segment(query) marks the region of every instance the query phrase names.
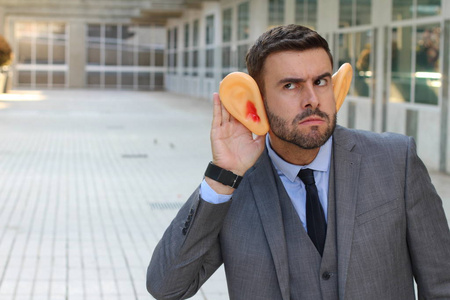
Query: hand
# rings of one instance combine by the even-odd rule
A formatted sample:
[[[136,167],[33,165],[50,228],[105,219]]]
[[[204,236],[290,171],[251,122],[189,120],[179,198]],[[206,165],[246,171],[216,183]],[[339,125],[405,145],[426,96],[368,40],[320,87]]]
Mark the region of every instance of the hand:
[[[258,136],[253,139],[253,134],[243,125],[232,116],[229,113],[221,103],[218,93],[214,93],[213,98],[214,102],[212,128],[211,129],[211,143],[213,159],[214,164],[223,168],[229,170],[238,175],[243,176],[246,171],[254,164],[264,149],[265,136]]]

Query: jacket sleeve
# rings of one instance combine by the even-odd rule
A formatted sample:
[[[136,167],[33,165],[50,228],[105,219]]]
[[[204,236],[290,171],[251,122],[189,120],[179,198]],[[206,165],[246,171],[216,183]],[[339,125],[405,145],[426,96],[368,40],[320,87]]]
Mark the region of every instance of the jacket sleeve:
[[[442,201],[435,190],[425,166],[416,154],[416,149],[414,141],[410,137],[406,165],[406,182],[405,189],[407,220],[407,238],[415,279],[417,283],[419,299],[450,299],[450,235],[448,223],[443,208]]]
[[[203,201],[199,195],[199,189],[197,189],[183,206],[169,226],[155,249],[147,271],[147,290],[157,299],[183,299],[193,296],[207,279],[222,265],[222,258],[219,239],[219,232],[232,201],[221,204],[213,204]]]

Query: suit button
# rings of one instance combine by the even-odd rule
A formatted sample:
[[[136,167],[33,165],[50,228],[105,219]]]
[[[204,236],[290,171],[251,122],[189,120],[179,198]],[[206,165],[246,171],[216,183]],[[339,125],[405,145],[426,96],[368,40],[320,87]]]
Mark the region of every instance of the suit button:
[[[329,272],[324,272],[322,275],[322,279],[327,280],[329,280],[331,278],[332,274]]]

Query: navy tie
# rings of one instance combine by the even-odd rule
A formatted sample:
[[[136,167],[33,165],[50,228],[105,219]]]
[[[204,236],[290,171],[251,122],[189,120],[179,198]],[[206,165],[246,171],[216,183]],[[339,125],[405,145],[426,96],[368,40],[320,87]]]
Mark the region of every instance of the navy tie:
[[[321,256],[323,255],[324,246],[325,242],[327,226],[324,213],[323,208],[319,200],[318,192],[315,183],[314,177],[313,170],[309,169],[303,169],[299,172],[298,176],[303,182],[305,184],[306,192],[306,222],[308,234]]]

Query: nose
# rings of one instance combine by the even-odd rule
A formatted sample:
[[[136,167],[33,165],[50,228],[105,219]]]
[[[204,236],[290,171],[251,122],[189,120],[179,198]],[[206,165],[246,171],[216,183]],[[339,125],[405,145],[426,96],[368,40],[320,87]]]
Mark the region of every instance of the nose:
[[[310,84],[306,84],[301,94],[302,94],[302,108],[304,109],[308,108],[315,109],[319,106],[319,99],[314,85]]]

